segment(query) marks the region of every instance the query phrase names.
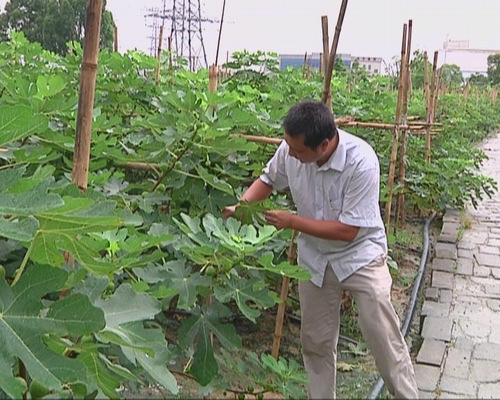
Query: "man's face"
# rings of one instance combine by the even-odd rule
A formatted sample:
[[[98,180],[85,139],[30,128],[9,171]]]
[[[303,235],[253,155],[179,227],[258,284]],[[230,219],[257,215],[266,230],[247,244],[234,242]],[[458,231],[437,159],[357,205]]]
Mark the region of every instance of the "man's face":
[[[301,135],[293,137],[285,133],[284,137],[289,147],[289,155],[297,159],[303,163],[311,163],[320,161],[324,158],[325,152],[328,146],[329,141],[325,139],[326,140],[322,143],[314,150],[304,144],[304,136]]]

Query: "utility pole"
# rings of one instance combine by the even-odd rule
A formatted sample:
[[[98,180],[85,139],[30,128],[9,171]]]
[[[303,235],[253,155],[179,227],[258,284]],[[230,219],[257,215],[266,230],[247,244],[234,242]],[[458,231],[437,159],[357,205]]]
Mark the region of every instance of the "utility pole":
[[[157,7],[148,9],[145,18],[152,19],[152,23],[147,23],[146,26],[152,29],[150,53],[155,55],[158,44],[160,26],[164,25],[166,21],[170,21],[170,32],[169,39],[172,44],[172,51],[176,56],[188,59],[189,70],[194,71],[199,68],[208,68],[208,62],[204,43],[202,23],[217,23],[217,20],[202,17],[201,6],[200,0],[162,0],[163,4],[162,8]],[[168,33],[168,28],[163,31]]]

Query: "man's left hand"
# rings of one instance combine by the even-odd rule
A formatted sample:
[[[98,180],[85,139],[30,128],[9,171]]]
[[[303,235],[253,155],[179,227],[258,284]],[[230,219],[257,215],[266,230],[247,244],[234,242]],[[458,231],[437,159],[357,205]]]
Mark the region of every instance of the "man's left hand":
[[[265,219],[267,223],[274,226],[279,229],[285,229],[292,228],[292,223],[295,216],[293,213],[287,211],[281,210],[272,210],[264,212]]]

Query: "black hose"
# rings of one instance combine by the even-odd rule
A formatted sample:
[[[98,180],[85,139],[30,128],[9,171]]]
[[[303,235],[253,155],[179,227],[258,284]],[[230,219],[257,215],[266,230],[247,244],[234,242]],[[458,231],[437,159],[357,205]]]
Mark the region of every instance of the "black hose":
[[[417,275],[415,279],[410,299],[406,311],[406,316],[401,331],[404,337],[407,336],[415,311],[418,296],[423,279],[429,251],[429,227],[436,214],[434,212],[430,217],[425,220],[423,231],[423,248]],[[380,376],[372,388],[366,399],[376,399],[380,393],[384,386],[383,380]]]

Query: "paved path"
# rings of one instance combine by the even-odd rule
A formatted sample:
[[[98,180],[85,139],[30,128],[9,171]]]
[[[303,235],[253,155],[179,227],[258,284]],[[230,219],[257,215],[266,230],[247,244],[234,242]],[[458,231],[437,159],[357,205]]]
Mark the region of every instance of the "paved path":
[[[444,399],[459,398],[500,399],[500,191],[490,199],[486,196],[476,210],[471,206],[464,215],[451,211],[444,216],[443,228],[435,247],[434,256],[430,265],[431,285],[427,288],[421,314],[422,318],[421,333],[423,341],[415,367],[421,398]],[[500,133],[484,142],[482,146],[489,158],[482,167],[482,173],[495,179],[500,187]]]

